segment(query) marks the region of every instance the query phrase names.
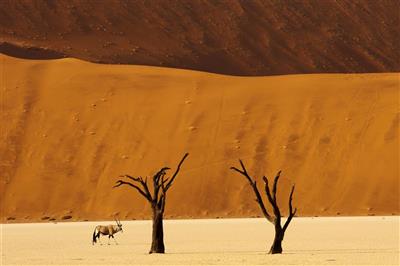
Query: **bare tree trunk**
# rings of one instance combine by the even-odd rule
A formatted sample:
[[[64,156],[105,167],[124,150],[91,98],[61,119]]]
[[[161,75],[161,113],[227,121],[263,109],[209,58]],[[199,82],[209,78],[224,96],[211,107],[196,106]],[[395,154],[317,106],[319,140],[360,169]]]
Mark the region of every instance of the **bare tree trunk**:
[[[284,232],[280,225],[276,224],[275,225],[275,235],[273,243],[270,249],[269,254],[278,254],[282,253],[282,243],[284,236]]]
[[[149,251],[150,255],[152,253],[165,253],[164,241],[163,236],[163,214],[162,210],[157,209],[157,207],[153,207],[153,215],[152,236],[152,241],[151,250]]]

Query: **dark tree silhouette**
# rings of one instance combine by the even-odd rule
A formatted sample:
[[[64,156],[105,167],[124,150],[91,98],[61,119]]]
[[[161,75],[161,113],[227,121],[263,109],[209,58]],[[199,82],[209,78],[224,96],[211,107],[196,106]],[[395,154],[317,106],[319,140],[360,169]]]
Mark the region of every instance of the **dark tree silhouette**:
[[[149,253],[165,253],[165,249],[163,237],[163,216],[165,208],[166,198],[166,194],[168,190],[171,186],[177,175],[179,171],[181,166],[188,155],[187,152],[183,157],[179,163],[175,172],[170,178],[165,178],[166,172],[171,168],[165,167],[162,168],[153,176],[152,181],[153,193],[151,193],[147,182],[147,178],[143,179],[142,177],[133,177],[129,175],[125,175],[119,176],[125,178],[130,181],[118,180],[113,188],[123,185],[127,185],[133,188],[139,192],[151,205],[152,211],[152,219],[153,223],[152,230],[152,241],[151,248]]]
[[[292,203],[293,194],[295,187],[293,184],[289,198],[289,215],[283,227],[281,225],[281,213],[277,203],[276,195],[277,189],[277,185],[281,172],[281,171],[278,172],[274,180],[272,191],[270,189],[268,183],[268,179],[263,175],[263,179],[265,186],[265,191],[268,200],[272,206],[274,216],[270,215],[267,210],[264,204],[263,200],[257,187],[256,181],[249,175],[242,161],[239,160],[242,169],[241,170],[235,167],[231,167],[231,169],[241,174],[246,178],[253,189],[256,197],[256,201],[260,207],[263,214],[268,221],[275,225],[275,236],[274,241],[270,249],[269,253],[272,254],[282,253],[282,243],[284,236],[286,230],[296,213],[297,209],[293,210]]]

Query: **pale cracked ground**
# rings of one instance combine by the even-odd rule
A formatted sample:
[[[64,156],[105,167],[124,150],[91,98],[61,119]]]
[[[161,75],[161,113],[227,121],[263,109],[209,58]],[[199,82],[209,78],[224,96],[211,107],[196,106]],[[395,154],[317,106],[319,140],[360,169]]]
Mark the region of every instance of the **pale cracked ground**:
[[[102,222],[22,224],[13,224],[1,225],[1,265],[88,265],[116,265],[120,264],[131,265],[197,265],[201,264],[212,265],[279,265],[296,264],[305,265],[399,265],[399,217],[352,217],[330,218],[295,218],[288,230],[284,243],[284,255],[266,255],[273,238],[273,226],[263,219],[165,220],[165,241],[167,255],[147,255],[150,244],[151,234],[151,221],[135,221],[123,222],[124,233],[116,234],[117,246],[111,241],[111,245],[107,245],[107,239],[103,239],[103,245],[92,246],[91,237],[95,225]]]

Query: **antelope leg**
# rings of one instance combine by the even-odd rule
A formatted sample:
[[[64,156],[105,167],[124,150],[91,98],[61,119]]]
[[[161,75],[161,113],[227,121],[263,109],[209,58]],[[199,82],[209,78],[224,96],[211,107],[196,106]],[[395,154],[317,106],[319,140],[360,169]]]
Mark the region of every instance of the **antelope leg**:
[[[112,237],[114,240],[116,245],[118,245],[118,243],[115,239],[113,235]]]

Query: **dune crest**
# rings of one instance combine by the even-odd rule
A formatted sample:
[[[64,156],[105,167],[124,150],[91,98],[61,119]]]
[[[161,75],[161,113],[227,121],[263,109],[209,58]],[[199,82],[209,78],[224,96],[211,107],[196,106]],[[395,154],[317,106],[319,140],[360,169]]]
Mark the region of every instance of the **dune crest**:
[[[261,215],[245,180],[228,169],[241,158],[246,164],[250,173],[258,178],[260,184],[262,175],[273,176],[280,168],[282,172],[278,195],[284,212],[287,213],[286,201],[292,184],[296,183],[293,205],[297,207],[299,216],[365,215],[399,214],[399,109],[399,74],[325,74],[264,77],[233,77],[185,70],[138,66],[100,65],[72,59],[46,60],[23,60],[1,55],[1,109],[0,164],[1,219],[31,220],[50,219],[106,219],[117,213],[121,219],[150,218],[150,211],[142,198],[129,188],[112,190],[119,174],[150,176],[162,166],[174,166],[186,151],[191,154],[170,191],[166,209],[166,217],[240,217]]]

